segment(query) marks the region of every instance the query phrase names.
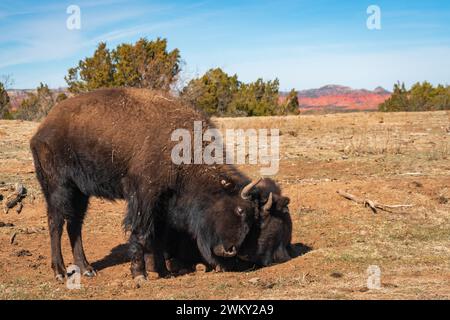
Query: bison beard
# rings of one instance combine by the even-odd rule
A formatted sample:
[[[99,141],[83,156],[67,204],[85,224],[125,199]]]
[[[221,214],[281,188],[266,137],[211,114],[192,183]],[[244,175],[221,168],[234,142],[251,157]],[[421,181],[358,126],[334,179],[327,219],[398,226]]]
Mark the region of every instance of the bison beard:
[[[248,178],[230,165],[174,165],[171,160],[171,150],[174,143],[170,138],[173,130],[183,128],[192,131],[192,122],[201,121],[212,127],[207,118],[200,112],[160,92],[138,89],[104,89],[74,97],[66,100],[55,106],[40,126],[30,143],[37,175],[47,203],[47,212],[52,254],[52,268],[57,279],[64,280],[66,271],[61,251],[61,237],[65,221],[75,262],[85,276],[94,276],[95,272],[86,259],[83,248],[81,235],[82,225],[90,197],[95,196],[111,200],[125,199],[128,204],[124,222],[124,229],[130,233],[131,270],[134,277],[144,277],[149,273],[167,274],[163,254],[165,245],[161,232],[166,226],[183,232],[193,239],[203,259],[210,265],[219,265],[237,254],[258,219],[260,207],[255,197],[243,197],[237,190],[242,190],[249,182]],[[223,177],[233,179],[234,185],[223,184]],[[253,185],[244,191],[244,196],[250,195]]]

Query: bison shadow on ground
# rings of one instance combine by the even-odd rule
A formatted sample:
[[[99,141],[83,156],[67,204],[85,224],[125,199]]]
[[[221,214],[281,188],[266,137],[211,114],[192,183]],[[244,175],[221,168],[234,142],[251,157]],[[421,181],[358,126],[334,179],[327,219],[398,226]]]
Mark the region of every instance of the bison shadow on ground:
[[[129,244],[120,244],[112,249],[109,254],[100,260],[94,262],[92,266],[96,270],[100,271],[107,268],[119,265],[130,262],[129,251]],[[305,245],[301,243],[296,243],[291,245],[291,252],[292,258],[296,258],[305,254],[312,250],[312,247]]]
[[[292,258],[296,258],[305,254],[313,250],[313,248],[304,244],[301,243],[291,244],[291,254]]]
[[[94,269],[100,271],[107,268],[119,265],[130,262],[129,251],[129,244],[121,244],[111,249],[110,253],[100,260],[96,261],[92,265]]]

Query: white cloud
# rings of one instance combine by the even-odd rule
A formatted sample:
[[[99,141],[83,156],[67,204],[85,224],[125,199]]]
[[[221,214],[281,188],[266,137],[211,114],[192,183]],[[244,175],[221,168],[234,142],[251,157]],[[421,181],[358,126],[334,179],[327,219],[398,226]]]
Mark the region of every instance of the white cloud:
[[[93,36],[100,29],[122,21],[137,19],[135,18],[166,10],[170,7],[164,6],[146,6],[138,8],[128,8],[124,10],[120,7],[110,7],[109,4],[116,4],[124,1],[99,1],[92,2],[81,6],[81,17],[82,25],[81,30],[67,30],[66,25],[67,14],[64,7],[59,6],[57,11],[54,7],[29,8],[26,13],[34,13],[27,18],[15,19],[12,25],[0,25],[0,45],[7,49],[0,50],[0,68],[29,63],[38,63],[44,61],[50,61],[62,59],[77,55],[87,48],[95,46],[98,42],[127,37],[142,32],[147,32],[170,26],[174,22],[160,23],[150,23],[131,28],[125,28],[103,34],[99,36]],[[13,15],[25,13],[16,11],[8,14]]]

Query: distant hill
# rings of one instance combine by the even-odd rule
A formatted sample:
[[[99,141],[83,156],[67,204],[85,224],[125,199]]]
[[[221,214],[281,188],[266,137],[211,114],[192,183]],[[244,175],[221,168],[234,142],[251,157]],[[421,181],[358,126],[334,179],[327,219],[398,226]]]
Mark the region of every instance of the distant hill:
[[[378,87],[372,91],[364,89],[353,89],[349,87],[337,85],[327,85],[317,89],[302,90],[298,92],[298,97],[300,108],[302,112],[315,112],[319,111],[332,112],[367,111],[372,111],[377,110],[379,104],[383,102],[390,97],[391,93],[383,88],[382,87]]]

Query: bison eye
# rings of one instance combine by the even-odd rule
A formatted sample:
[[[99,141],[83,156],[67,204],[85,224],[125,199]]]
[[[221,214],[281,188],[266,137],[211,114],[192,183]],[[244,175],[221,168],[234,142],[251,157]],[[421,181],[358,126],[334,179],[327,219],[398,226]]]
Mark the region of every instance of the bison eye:
[[[231,187],[232,185],[232,183],[227,181],[228,180],[222,179],[224,180],[220,180],[222,181],[220,182],[223,188],[227,189]]]
[[[236,209],[236,213],[240,216],[242,216],[244,213],[244,209],[240,207],[237,207]]]

